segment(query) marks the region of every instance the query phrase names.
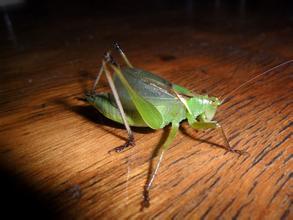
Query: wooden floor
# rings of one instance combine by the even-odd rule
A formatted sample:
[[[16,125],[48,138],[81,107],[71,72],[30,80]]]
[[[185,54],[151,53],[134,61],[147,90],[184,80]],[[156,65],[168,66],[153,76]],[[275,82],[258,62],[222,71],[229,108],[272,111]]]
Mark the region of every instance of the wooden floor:
[[[226,152],[221,148],[224,144],[220,134],[214,130],[203,133],[194,131],[183,121],[180,132],[165,156],[151,192],[151,206],[141,211],[143,188],[147,179],[152,156],[166,137],[169,128],[155,131],[146,128],[134,129],[136,147],[119,154],[107,152],[125,141],[127,135],[123,127],[102,117],[96,110],[79,99],[92,85],[104,52],[110,48],[113,40],[119,41],[134,65],[153,72],[171,81],[197,92],[222,97],[252,77],[281,63],[293,59],[293,24],[271,20],[246,18],[217,19],[186,16],[176,11],[146,16],[128,15],[124,17],[82,17],[78,19],[49,20],[45,22],[32,22],[16,24],[10,35],[2,26],[0,44],[1,99],[0,118],[0,132],[1,190],[7,192],[5,209],[13,207],[12,215],[21,210],[28,215],[80,219],[236,219],[292,219],[292,189],[289,184],[292,173],[292,141],[291,137],[292,105],[292,78],[293,64],[282,67],[258,79],[230,96],[231,100],[219,108],[216,118],[223,126],[233,147],[249,152],[249,157]],[[107,84],[104,78],[97,91],[107,91]]]

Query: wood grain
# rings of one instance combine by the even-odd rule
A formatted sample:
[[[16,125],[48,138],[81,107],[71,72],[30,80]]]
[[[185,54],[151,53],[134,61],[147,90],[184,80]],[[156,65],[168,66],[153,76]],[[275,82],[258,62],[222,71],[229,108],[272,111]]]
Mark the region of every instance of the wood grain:
[[[236,21],[231,25],[209,21],[208,25],[185,18],[180,14],[170,13],[166,15],[152,15],[151,22],[143,17],[126,16],[122,18],[100,19],[82,18],[73,22],[61,21],[52,21],[44,26],[35,23],[16,29],[17,47],[2,37],[0,46],[1,100],[0,157],[3,181],[17,181],[26,193],[31,193],[48,213],[56,212],[59,217],[81,219],[252,219],[291,219],[292,190],[290,186],[292,174],[292,119],[292,65],[277,70],[255,81],[231,96],[231,100],[219,108],[217,119],[223,126],[233,147],[249,152],[249,157],[226,153],[221,147],[223,143],[220,134],[215,131],[195,132],[185,123],[166,155],[151,192],[151,207],[140,212],[143,188],[146,182],[152,156],[166,136],[167,128],[156,131],[148,129],[135,129],[136,147],[119,154],[109,154],[108,151],[122,144],[127,136],[123,127],[102,117],[97,111],[78,99],[92,84],[103,54],[111,45],[111,40],[119,40],[134,65],[153,72],[171,81],[196,91],[222,97],[253,76],[293,57],[293,28],[287,25],[263,25],[264,21],[243,23]],[[104,79],[98,91],[104,91],[108,88]],[[16,198],[20,199],[22,194],[16,194]],[[9,190],[10,182],[4,186]],[[20,203],[18,208],[25,204]]]

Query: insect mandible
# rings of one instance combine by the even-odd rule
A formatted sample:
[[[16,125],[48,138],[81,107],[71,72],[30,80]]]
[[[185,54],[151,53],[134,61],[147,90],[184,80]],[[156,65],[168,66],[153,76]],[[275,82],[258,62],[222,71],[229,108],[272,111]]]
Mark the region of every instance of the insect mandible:
[[[137,68],[132,65],[118,43],[114,42],[113,46],[119,53],[128,67],[121,68],[113,58],[110,52],[105,53],[101,68],[98,74],[91,92],[86,95],[86,100],[98,110],[102,114],[106,117],[114,121],[124,125],[128,133],[128,138],[126,143],[114,149],[116,152],[120,152],[130,146],[135,146],[134,136],[132,132],[130,126],[139,127],[149,127],[153,129],[160,129],[171,124],[171,128],[167,138],[161,148],[158,161],[152,174],[145,185],[143,206],[147,207],[150,203],[149,192],[159,168],[164,154],[174,139],[179,128],[181,122],[186,119],[189,125],[196,130],[200,130],[215,129],[219,130],[225,142],[225,147],[227,151],[242,154],[247,153],[242,151],[231,148],[222,126],[214,119],[217,109],[226,99],[220,100],[216,97],[205,95],[196,94],[185,88],[176,84],[170,82],[152,73]],[[112,93],[96,93],[96,88],[103,73],[105,74]],[[292,59],[256,76],[232,91],[234,92],[242,87],[256,78],[292,61]]]

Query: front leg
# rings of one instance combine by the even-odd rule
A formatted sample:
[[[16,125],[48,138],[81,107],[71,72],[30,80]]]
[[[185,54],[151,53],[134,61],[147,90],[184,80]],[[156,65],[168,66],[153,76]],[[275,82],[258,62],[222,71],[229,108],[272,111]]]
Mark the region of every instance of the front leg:
[[[193,128],[197,130],[215,129],[219,130],[220,131],[223,138],[225,142],[225,149],[230,152],[236,153],[241,155],[245,154],[249,154],[248,153],[244,151],[238,150],[233,149],[230,145],[226,135],[224,131],[222,126],[217,122],[197,122],[197,121],[189,125]]]

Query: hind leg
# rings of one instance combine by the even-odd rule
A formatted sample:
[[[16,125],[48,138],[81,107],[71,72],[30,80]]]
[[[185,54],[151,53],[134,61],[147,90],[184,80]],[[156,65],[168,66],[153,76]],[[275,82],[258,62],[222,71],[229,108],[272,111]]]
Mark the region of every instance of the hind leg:
[[[127,57],[123,51],[120,46],[117,42],[113,42],[113,46],[115,50],[116,49],[122,57],[125,62],[128,66],[128,67],[133,68],[132,64],[130,63]]]
[[[125,124],[124,123],[121,117],[119,110],[117,106],[110,97],[111,93],[100,93],[98,94],[92,95],[87,97],[87,101],[92,105],[105,117],[111,120],[121,124]],[[130,126],[131,125],[132,125],[140,127],[145,127],[146,125],[140,117],[138,112],[136,113],[132,112],[131,114],[126,114],[126,120]],[[128,139],[125,144],[115,148],[111,151],[121,152],[122,151],[126,148],[135,144],[130,142],[134,141],[128,138]]]
[[[93,86],[92,94],[95,95],[95,90],[101,77],[104,72],[112,92],[117,106],[122,120],[124,125],[126,129],[128,134],[128,138],[125,144],[122,145],[114,149],[116,152],[120,152],[122,151],[126,148],[130,146],[134,146],[135,144],[133,134],[129,125],[127,121],[125,112],[122,106],[118,93],[113,81],[111,74],[106,65],[105,59],[106,59],[111,56],[109,52],[105,55],[103,62],[102,60],[102,66],[96,78],[95,82]]]

